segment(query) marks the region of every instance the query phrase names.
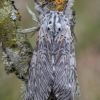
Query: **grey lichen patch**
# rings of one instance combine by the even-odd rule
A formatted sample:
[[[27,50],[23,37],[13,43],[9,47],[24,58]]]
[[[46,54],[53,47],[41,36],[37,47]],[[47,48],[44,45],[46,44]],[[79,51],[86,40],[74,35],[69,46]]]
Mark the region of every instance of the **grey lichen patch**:
[[[16,41],[17,39],[16,44],[17,47],[13,48],[7,48],[5,49],[7,54],[8,56],[9,54],[9,59],[14,63],[14,67],[13,68],[15,69],[15,73],[18,77],[22,79],[27,80],[27,76],[28,72],[27,74],[28,70],[30,61],[32,53],[32,49],[30,44],[29,44],[27,39],[25,35],[20,34],[16,34]]]
[[[20,91],[22,95],[21,96],[21,100],[24,100],[24,98],[26,90],[26,84],[22,84],[21,86],[21,90]]]
[[[80,87],[78,80],[78,76],[76,79],[76,87],[75,98],[73,99],[78,100],[82,100],[81,94]],[[77,76],[77,73],[76,74]]]
[[[8,2],[4,2],[3,4],[2,2],[3,8],[0,9],[0,40],[2,43],[3,50],[4,50],[2,58],[3,62],[5,66],[5,69],[7,73],[11,73],[14,72],[17,76],[19,78],[25,81],[27,81],[28,71],[30,60],[31,60],[32,52],[33,51],[31,46],[28,40],[26,35],[17,33],[17,29],[21,28],[20,27],[19,22],[18,20],[14,21],[12,20],[11,16],[11,12],[14,8],[12,4],[10,2],[8,6]],[[18,17],[17,15],[16,17]]]
[[[16,12],[16,10],[12,9],[11,13],[11,17],[10,18],[14,21],[18,20],[17,19]]]
[[[2,52],[2,56],[3,64],[5,65],[5,69],[7,73],[8,74],[14,72],[13,66],[13,62],[9,61],[9,59],[8,55],[4,52]]]

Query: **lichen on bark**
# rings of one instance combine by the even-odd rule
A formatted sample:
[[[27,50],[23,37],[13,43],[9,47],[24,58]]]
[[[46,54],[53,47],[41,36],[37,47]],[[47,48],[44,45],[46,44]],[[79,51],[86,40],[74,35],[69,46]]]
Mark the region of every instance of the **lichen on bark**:
[[[14,20],[11,17],[11,11],[14,10],[16,11],[14,12],[18,12],[14,7],[12,4],[13,3],[9,0],[4,0],[0,1],[0,40],[2,43],[3,53],[2,60],[3,60],[5,65],[5,69],[7,73],[11,73],[14,72],[17,76],[19,78],[25,81],[27,81],[28,71],[28,69],[30,65],[29,65],[31,58],[32,54],[32,50],[33,50],[28,40],[26,35],[21,34],[17,33],[17,29],[20,29],[20,26],[17,13],[15,13],[17,18],[18,19]]]

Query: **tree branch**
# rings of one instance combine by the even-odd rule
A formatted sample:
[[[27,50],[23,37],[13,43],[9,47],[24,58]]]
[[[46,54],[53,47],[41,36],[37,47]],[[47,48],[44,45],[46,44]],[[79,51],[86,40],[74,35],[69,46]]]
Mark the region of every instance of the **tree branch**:
[[[3,60],[5,65],[5,69],[7,73],[15,73],[18,78],[23,80],[26,81],[27,81],[28,70],[30,63],[31,58],[33,49],[32,48],[28,40],[26,35],[25,34],[21,34],[17,33],[17,29],[20,29],[19,18],[20,16],[18,11],[15,7],[14,3],[12,1],[8,0],[1,0],[0,3],[0,40],[2,43],[3,53],[2,60]]]

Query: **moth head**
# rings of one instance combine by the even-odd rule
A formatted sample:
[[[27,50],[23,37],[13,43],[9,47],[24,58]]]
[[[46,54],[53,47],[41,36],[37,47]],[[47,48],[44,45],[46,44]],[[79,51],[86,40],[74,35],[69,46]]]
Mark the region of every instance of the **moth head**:
[[[64,12],[52,11],[48,14],[44,16],[46,17],[43,19],[43,26],[47,34],[51,35],[52,37],[56,37],[57,36],[66,30],[66,28],[69,24],[68,20],[64,14],[62,13]]]

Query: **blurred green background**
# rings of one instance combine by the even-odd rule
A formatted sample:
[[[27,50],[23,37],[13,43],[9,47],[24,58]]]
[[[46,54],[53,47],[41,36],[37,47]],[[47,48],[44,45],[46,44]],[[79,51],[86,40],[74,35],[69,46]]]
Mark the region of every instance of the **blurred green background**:
[[[74,8],[76,11],[76,20],[75,33],[77,37],[78,42],[75,42],[76,52],[77,69],[79,81],[81,87],[82,97],[83,100],[100,100],[100,27],[100,0],[75,0],[74,7]],[[21,100],[20,85],[21,87],[22,81],[18,79],[17,79],[15,75],[13,74],[7,75],[5,72],[3,63],[1,60],[2,50],[0,47],[0,100]],[[34,22],[26,9],[26,5],[28,5],[36,14],[36,12],[34,9],[33,0],[16,0],[15,2],[19,7],[19,12],[21,13],[22,17],[21,23],[22,27],[23,28],[27,28],[35,26],[37,26],[35,22]],[[36,38],[36,34],[34,37],[30,38],[31,34],[29,34],[28,37],[32,45],[33,46],[34,46]]]

